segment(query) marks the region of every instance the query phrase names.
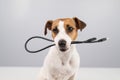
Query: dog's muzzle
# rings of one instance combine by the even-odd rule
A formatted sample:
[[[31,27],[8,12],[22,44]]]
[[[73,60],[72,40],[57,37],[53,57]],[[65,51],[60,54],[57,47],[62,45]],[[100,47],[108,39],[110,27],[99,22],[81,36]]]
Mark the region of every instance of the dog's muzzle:
[[[66,47],[67,42],[63,39],[61,39],[61,41],[60,39],[58,43],[60,51],[64,52],[65,51],[67,50],[67,45]]]

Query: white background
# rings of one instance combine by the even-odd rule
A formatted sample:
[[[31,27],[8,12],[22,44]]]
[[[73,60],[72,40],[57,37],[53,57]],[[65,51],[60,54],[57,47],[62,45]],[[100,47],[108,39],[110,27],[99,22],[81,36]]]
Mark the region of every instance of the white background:
[[[43,51],[38,54],[30,54],[24,50],[24,44],[25,42],[29,37],[38,35],[43,36],[44,28],[44,26],[47,20],[55,19],[58,18],[71,17],[71,18],[75,16],[84,21],[87,25],[87,27],[81,32],[79,31],[78,41],[79,40],[85,40],[92,37],[102,38],[103,37],[108,37],[109,39],[108,41],[101,43],[91,44],[87,44],[77,45],[78,52],[80,53],[81,61],[81,67],[120,67],[120,31],[120,0],[0,0],[0,66],[41,66],[45,57],[46,56],[49,49]],[[49,45],[46,41],[42,41],[36,40],[32,42],[34,43],[32,44],[31,42],[31,49],[34,50],[38,49],[41,47]],[[52,39],[51,38],[51,36],[50,32],[48,31],[49,34],[46,37]]]

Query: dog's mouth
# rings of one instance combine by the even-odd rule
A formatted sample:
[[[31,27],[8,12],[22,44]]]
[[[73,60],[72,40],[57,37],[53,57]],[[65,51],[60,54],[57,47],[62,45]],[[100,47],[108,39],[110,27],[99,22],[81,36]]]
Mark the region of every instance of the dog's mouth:
[[[68,50],[68,48],[66,47],[59,47],[59,50],[62,52],[64,52]]]

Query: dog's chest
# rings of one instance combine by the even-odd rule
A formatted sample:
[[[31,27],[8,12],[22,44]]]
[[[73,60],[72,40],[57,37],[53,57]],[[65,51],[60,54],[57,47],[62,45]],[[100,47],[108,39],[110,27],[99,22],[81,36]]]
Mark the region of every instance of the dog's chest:
[[[51,76],[55,79],[63,80],[64,78],[68,78],[74,73],[73,69],[74,70],[71,65],[67,64],[62,65],[64,64],[60,65],[62,66],[56,67],[52,67],[50,73],[51,71]]]
[[[77,52],[76,51],[75,49],[73,52],[74,53],[69,53],[68,55],[66,54],[61,54],[63,55],[57,54],[57,52],[54,48],[54,46],[50,51],[50,52],[47,56],[46,60],[45,61],[46,66],[49,71],[50,75],[52,78],[51,80],[53,79],[54,80],[68,80],[68,78],[69,78],[74,74],[75,74],[77,67],[78,69],[79,63],[79,57]]]

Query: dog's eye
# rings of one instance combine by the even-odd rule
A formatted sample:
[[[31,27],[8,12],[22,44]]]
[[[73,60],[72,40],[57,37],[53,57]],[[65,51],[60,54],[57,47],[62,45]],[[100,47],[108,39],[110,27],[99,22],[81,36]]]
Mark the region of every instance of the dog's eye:
[[[68,25],[67,26],[67,32],[72,32],[74,28]]]
[[[56,35],[59,31],[57,28],[57,27],[52,30]]]

